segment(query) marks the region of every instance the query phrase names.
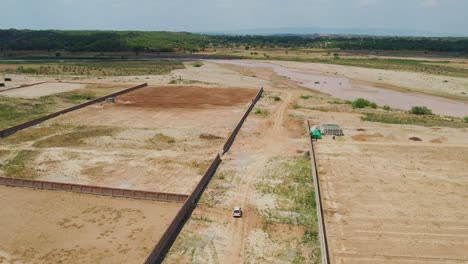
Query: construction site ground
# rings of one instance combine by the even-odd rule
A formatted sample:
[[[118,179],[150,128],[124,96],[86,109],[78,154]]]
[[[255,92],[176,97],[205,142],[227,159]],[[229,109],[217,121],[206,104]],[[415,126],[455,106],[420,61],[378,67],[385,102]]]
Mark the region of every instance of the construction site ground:
[[[0,263],[91,263],[143,263],[146,258],[182,205],[175,203],[148,201],[70,193],[57,191],[45,191],[22,188],[6,187],[0,186],[0,206],[2,210],[0,222]]]
[[[265,87],[265,93],[247,120],[202,197],[199,204],[172,247],[164,263],[321,263],[316,214],[312,200],[313,192],[308,142],[303,120],[311,120],[311,124],[336,123],[342,126],[345,136],[334,140],[327,137],[317,143],[317,159],[323,194],[324,212],[332,263],[466,263],[467,216],[464,204],[468,204],[466,171],[468,142],[467,127],[455,128],[389,124],[362,121],[363,114],[349,105],[326,94],[304,88],[286,76],[278,76],[271,68],[224,65],[210,61],[202,66],[176,70],[166,76],[112,77],[99,81],[132,82],[145,79],[151,86],[175,82],[179,84],[150,87],[117,98],[116,103],[91,106],[23,131],[0,142],[0,163],[22,166],[2,166],[2,174],[11,173],[40,179],[189,194],[240,118],[260,86]],[[399,74],[394,71],[374,71],[363,68],[345,67],[354,74],[344,76],[355,81],[381,78],[392,85],[398,85]],[[328,75],[325,71],[335,72],[334,66],[291,63],[286,66]],[[170,101],[161,93],[151,93],[151,89],[174,92],[175,101]],[[243,218],[232,218],[233,206],[243,207]],[[439,89],[437,82],[424,82],[420,89]],[[220,88],[214,95],[203,90],[217,87],[231,87],[232,94]],[[12,222],[3,218],[4,226],[25,225],[20,221]],[[107,257],[96,251],[85,260]],[[5,246],[0,245],[3,254],[11,254]],[[366,109],[380,114],[385,110],[380,109]],[[238,87],[256,88],[242,92]],[[202,86],[202,90],[194,91],[193,85]],[[185,94],[200,95],[195,100]],[[131,263],[142,263],[135,258]]]
[[[254,89],[210,88],[187,86],[151,87],[143,88],[115,98],[116,103],[103,103],[94,105],[72,112],[19,132],[0,141],[0,149],[5,153],[0,157],[4,165],[0,173],[4,176],[128,189],[189,194],[198,182],[217,152],[219,152],[224,141],[243,114],[248,104],[258,91]]]
[[[468,154],[467,128],[428,127],[365,122],[351,107],[324,94],[302,88],[290,80],[276,75],[269,69],[231,66],[225,66],[240,73],[270,81],[265,95],[258,104],[260,111],[249,117],[230,152],[223,157],[223,163],[202,197],[201,202],[177,239],[165,263],[321,263],[317,236],[309,237],[315,227],[306,226],[302,221],[307,215],[297,210],[291,197],[299,187],[293,180],[296,170],[305,168],[300,161],[307,160],[308,145],[303,120],[310,119],[312,124],[334,123],[342,125],[345,136],[334,140],[329,136],[317,143],[317,157],[325,211],[325,218],[332,263],[466,263],[467,214],[464,208],[468,201],[466,194],[468,179],[465,172]],[[243,207],[244,215],[241,219],[233,218],[231,210],[235,206]],[[311,205],[309,217],[314,217],[315,211]],[[413,141],[416,137],[423,141]]]
[[[468,139],[466,130],[443,128],[426,128],[414,126],[401,126],[362,122],[358,116],[328,113],[316,113],[314,122],[328,122],[342,124],[347,136],[334,140],[330,137],[320,140],[316,147],[319,176],[322,190],[326,226],[332,263],[465,263],[468,259],[467,243],[468,233],[468,211],[466,211],[468,178],[466,171],[468,160]],[[413,141],[409,138],[418,138],[422,141]]]

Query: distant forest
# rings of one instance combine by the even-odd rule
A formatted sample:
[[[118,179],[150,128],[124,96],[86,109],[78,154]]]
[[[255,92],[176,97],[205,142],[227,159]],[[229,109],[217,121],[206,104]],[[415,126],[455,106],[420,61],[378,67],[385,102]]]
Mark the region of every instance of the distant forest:
[[[398,50],[421,51],[452,52],[468,53],[468,38],[436,38],[408,37],[382,37],[360,36],[341,36],[337,35],[327,36],[312,35],[308,36],[286,35],[258,36],[206,35],[181,32],[154,32],[132,31],[67,31],[45,30],[37,31],[8,29],[10,30],[0,30],[0,51],[58,51],[81,52],[118,52],[122,51],[147,52],[195,52],[204,50],[208,48],[243,48],[247,49],[266,48],[289,48],[293,49],[306,48],[338,49],[347,50]]]

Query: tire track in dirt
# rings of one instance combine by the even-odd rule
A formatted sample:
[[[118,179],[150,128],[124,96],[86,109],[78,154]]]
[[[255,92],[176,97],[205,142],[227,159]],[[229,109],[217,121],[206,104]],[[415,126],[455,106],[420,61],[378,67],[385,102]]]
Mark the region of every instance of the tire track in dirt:
[[[241,177],[240,182],[236,189],[236,194],[233,200],[237,202],[236,206],[239,205],[244,209],[245,213],[243,217],[239,219],[232,218],[227,228],[230,229],[231,238],[226,246],[228,250],[225,259],[226,263],[242,263],[245,259],[245,251],[249,233],[255,223],[262,221],[255,218],[261,218],[256,213],[254,207],[249,204],[249,197],[254,193],[255,189],[256,177],[261,174],[267,161],[272,157],[283,150],[281,142],[281,138],[285,136],[286,130],[284,126],[285,122],[285,116],[293,96],[292,92],[281,90],[282,93],[286,93],[286,97],[282,100],[272,116],[269,118],[272,123],[271,128],[266,128],[267,133],[263,136],[257,142],[255,149],[262,151],[262,155],[256,155],[255,160],[251,165],[245,168],[245,172]]]

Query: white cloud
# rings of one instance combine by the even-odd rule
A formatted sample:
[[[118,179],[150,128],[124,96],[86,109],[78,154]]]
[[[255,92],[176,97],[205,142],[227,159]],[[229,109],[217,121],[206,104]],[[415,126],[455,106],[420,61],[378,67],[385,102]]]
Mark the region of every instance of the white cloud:
[[[438,0],[423,0],[421,3],[422,6],[427,7],[434,7],[438,5],[439,4]]]

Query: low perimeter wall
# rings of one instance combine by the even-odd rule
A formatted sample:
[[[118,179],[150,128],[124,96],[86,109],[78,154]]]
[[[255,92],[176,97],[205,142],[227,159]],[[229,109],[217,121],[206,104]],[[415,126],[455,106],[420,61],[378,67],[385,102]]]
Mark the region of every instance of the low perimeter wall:
[[[78,105],[56,112],[22,124],[2,130],[0,130],[0,138],[3,138],[15,133],[26,128],[39,124],[45,121],[50,119],[72,111],[77,110],[96,103],[100,102],[105,101],[105,98],[118,96],[147,86],[147,82],[130,88],[101,97],[87,102],[82,104]]]
[[[161,263],[182,229],[185,223],[191,215],[197,204],[202,194],[209,182],[215,174],[218,167],[221,162],[220,154],[218,154],[205,174],[193,192],[185,202],[185,203],[169,226],[151,253],[146,260],[144,264],[150,264]]]
[[[213,161],[211,165],[183,206],[157,244],[146,260],[144,264],[154,264],[161,263],[188,219],[191,215],[203,193],[209,183],[216,172],[218,167],[222,161],[219,153]],[[263,92],[263,88],[261,88],[241,119],[227,140],[223,147],[223,154],[229,150],[244,122],[259,99],[260,99]]]
[[[310,123],[308,119],[306,122],[307,134],[308,139],[309,137],[309,143],[311,148],[310,153],[312,169],[312,175],[314,183],[315,194],[316,204],[316,208],[318,219],[319,238],[321,249],[322,264],[329,264],[330,260],[327,237],[324,218],[322,201],[320,183],[319,181],[317,167],[315,154],[314,143],[310,134]]]
[[[0,185],[16,187],[27,187],[36,189],[64,191],[87,194],[118,197],[137,199],[153,200],[157,201],[174,202],[185,202],[189,196],[188,195],[168,193],[154,192],[133,190],[125,189],[102,187],[85,185],[64,183],[43,181],[11,178],[0,177]]]
[[[234,141],[244,122],[254,107],[255,105],[261,97],[264,90],[261,88],[245,113],[229,137],[223,147],[223,154],[224,154],[229,151],[230,148],[234,142]]]

